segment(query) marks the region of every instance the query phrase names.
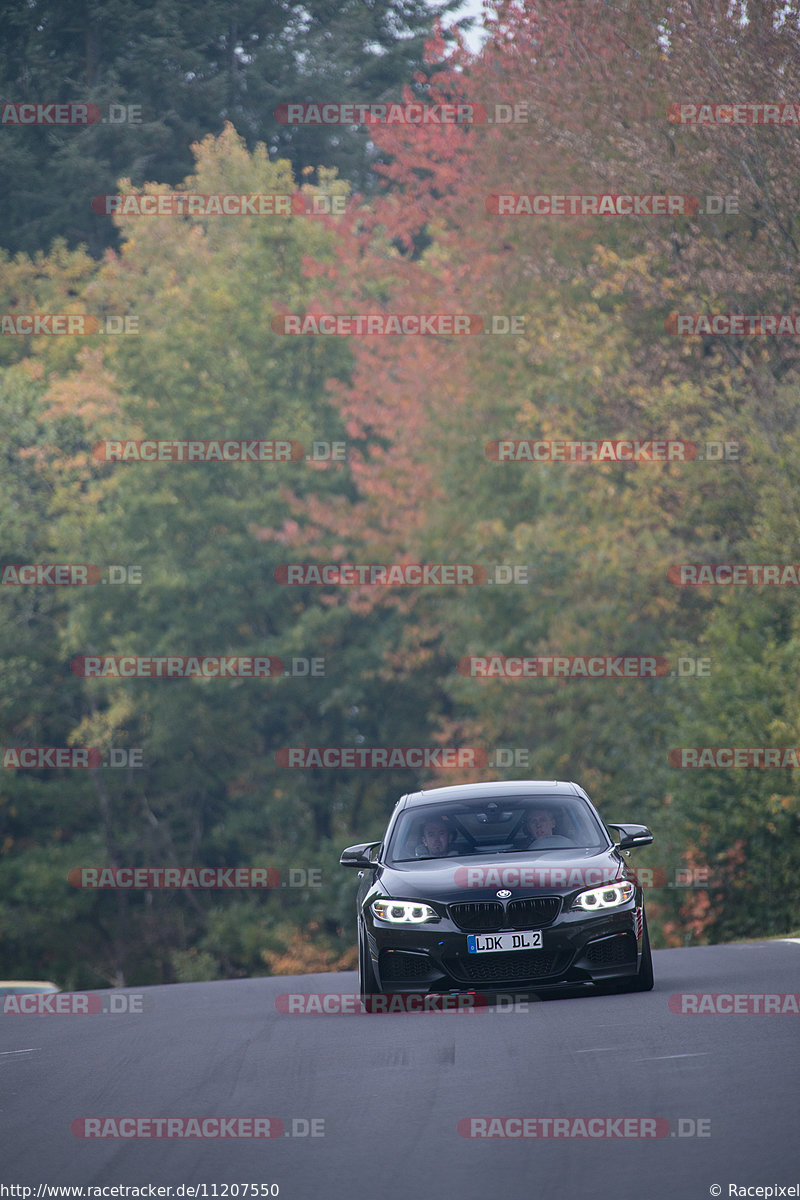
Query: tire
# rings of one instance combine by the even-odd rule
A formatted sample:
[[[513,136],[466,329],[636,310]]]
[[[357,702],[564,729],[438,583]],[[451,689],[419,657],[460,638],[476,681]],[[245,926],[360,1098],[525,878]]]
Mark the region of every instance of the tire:
[[[637,974],[631,985],[631,991],[638,992],[652,991],[654,984],[653,962],[646,919],[643,911],[642,917],[643,923],[643,930],[641,960]]]
[[[383,993],[377,981],[366,941],[366,934],[359,928],[358,947],[358,966],[359,990],[361,995],[374,995]]]

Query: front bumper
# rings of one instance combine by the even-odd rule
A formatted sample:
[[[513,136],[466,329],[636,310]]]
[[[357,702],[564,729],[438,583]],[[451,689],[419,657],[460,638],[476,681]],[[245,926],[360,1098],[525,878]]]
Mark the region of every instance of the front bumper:
[[[529,990],[559,986],[601,983],[633,977],[637,973],[641,950],[641,909],[634,900],[628,905],[603,914],[564,911],[551,925],[542,928],[542,949],[471,954],[467,948],[467,934],[448,919],[404,929],[375,919],[366,919],[367,944],[380,989],[387,992],[465,990],[497,985],[505,990]]]

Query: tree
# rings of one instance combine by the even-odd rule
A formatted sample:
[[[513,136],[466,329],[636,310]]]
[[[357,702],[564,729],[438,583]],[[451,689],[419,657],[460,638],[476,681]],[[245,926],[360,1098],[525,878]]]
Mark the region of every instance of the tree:
[[[292,100],[376,101],[396,96],[401,83],[423,67],[423,44],[435,21],[457,7],[457,0],[442,0],[430,6],[421,0],[351,0],[335,5],[326,0],[285,4],[272,0],[35,0],[1,5],[0,90],[4,96],[4,152],[1,175],[3,245],[12,252],[46,250],[58,235],[73,246],[83,242],[97,258],[114,240],[113,226],[98,220],[90,206],[93,196],[115,192],[118,178],[126,175],[138,188],[149,179],[175,185],[192,169],[191,144],[206,134],[220,134],[226,121],[234,123],[250,149],[265,141],[274,157],[289,157],[298,178],[321,165],[336,168],[360,188],[369,188],[371,151],[367,128],[286,126],[275,117],[275,107]],[[72,128],[54,124],[12,125],[16,104],[80,101],[97,106],[97,122]],[[319,93],[320,79],[326,79],[324,96]]]

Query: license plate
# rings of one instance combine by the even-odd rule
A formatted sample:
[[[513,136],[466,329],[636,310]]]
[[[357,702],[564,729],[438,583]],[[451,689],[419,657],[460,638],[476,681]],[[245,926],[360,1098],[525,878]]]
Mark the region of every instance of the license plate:
[[[468,935],[468,951],[474,954],[486,952],[514,951],[542,948],[542,930],[511,933]]]

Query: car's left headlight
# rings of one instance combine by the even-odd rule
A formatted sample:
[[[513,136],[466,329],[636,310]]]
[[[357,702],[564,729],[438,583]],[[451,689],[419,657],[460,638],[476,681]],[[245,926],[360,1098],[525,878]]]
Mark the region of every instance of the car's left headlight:
[[[438,919],[438,915],[432,907],[426,904],[417,902],[378,899],[372,902],[372,913],[381,920],[393,923],[422,923],[434,919]]]
[[[635,894],[635,885],[631,882],[625,881],[619,883],[585,891],[579,894],[575,899],[572,907],[590,911],[613,908],[628,903]]]

